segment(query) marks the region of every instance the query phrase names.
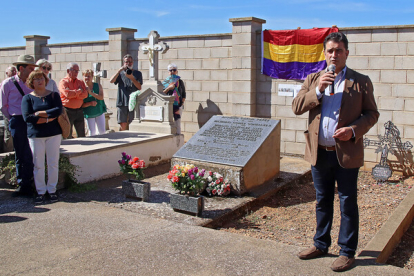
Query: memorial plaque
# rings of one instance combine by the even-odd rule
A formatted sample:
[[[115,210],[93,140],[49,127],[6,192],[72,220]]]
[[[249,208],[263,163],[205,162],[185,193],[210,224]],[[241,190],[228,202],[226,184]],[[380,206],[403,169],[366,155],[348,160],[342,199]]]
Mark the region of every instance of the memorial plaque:
[[[373,178],[379,182],[384,182],[388,180],[391,176],[392,175],[392,171],[390,167],[388,165],[382,166],[384,165],[377,164],[372,170],[372,174]]]
[[[276,127],[280,121],[276,120],[257,118],[231,117],[225,116],[213,116],[177,153],[172,157],[177,158],[182,158],[234,166],[244,167],[265,140]]]
[[[163,121],[163,107],[161,106],[147,106],[141,105],[139,106],[140,110],[140,120],[145,121],[145,120],[154,121]]]

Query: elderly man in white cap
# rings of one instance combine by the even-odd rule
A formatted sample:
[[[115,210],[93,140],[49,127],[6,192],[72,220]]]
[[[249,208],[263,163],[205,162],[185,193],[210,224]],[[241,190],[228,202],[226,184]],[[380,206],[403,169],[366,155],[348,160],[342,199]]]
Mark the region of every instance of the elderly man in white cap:
[[[28,55],[20,55],[15,63],[12,64],[16,66],[18,73],[14,76],[3,81],[0,91],[0,104],[1,110],[4,116],[9,119],[9,128],[12,136],[15,151],[16,173],[18,187],[13,196],[33,196],[33,159],[27,136],[27,126],[22,116],[21,105],[23,96],[30,93],[33,89],[28,88],[25,83],[30,73],[37,67],[32,56]]]

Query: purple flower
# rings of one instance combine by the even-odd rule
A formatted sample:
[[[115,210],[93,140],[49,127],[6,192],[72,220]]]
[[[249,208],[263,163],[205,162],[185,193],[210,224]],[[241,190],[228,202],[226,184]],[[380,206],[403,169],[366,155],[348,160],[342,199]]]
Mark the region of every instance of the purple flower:
[[[193,172],[193,170],[191,169],[190,170],[189,168],[188,173],[190,176]]]
[[[122,155],[123,157],[126,156],[126,152],[122,152]]]
[[[127,158],[128,160],[131,159],[131,155],[127,155]]]
[[[195,176],[194,175],[190,175],[191,180],[194,180],[195,178]]]
[[[120,160],[118,160],[118,162],[120,165],[122,161]]]
[[[196,173],[198,172],[198,168],[196,167],[193,169],[195,174]]]
[[[125,160],[122,160],[122,164],[124,165],[125,164]]]

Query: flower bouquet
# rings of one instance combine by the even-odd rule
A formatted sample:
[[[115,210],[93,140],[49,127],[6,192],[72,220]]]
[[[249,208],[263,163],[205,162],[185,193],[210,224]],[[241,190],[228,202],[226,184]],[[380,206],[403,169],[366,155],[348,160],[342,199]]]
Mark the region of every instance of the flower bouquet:
[[[143,170],[145,169],[145,164],[144,160],[141,160],[137,157],[132,158],[132,157],[124,152],[122,152],[122,158],[118,162],[120,169],[123,173],[128,175],[128,177],[131,175],[135,175],[136,180],[132,180],[130,179],[122,181],[122,189],[126,197],[138,199],[142,199],[144,201],[149,201],[150,193],[150,183],[141,181],[145,178]]]
[[[221,196],[225,196],[229,194],[230,194],[231,186],[227,179],[224,180],[222,175],[216,172],[212,173],[214,172],[208,171],[209,176],[207,178],[207,186],[206,190],[209,195],[212,196],[216,195]]]
[[[175,190],[178,190],[180,194],[185,194],[193,196],[200,192],[203,188],[205,183],[204,175],[206,171],[204,169],[200,170],[193,165],[189,164],[183,166],[175,165],[169,173],[167,177],[170,182],[171,182],[172,186]]]
[[[122,152],[122,156],[121,160],[118,160],[118,162],[121,172],[125,174],[131,174],[129,173],[133,171],[132,170],[131,165],[129,165],[129,161],[131,160],[131,156],[126,154],[125,152]]]
[[[128,164],[131,166],[132,172],[129,173],[135,175],[136,179],[139,180],[143,180],[145,177],[143,170],[145,169],[145,162],[144,160],[140,160],[138,157],[134,157],[134,158],[130,160]]]
[[[135,175],[135,176],[137,180],[143,180],[145,177],[143,170],[145,169],[145,161],[141,160],[137,157],[132,158],[129,154],[128,156],[125,152],[122,152],[122,156],[121,160],[117,160],[120,167],[121,172],[128,175]]]

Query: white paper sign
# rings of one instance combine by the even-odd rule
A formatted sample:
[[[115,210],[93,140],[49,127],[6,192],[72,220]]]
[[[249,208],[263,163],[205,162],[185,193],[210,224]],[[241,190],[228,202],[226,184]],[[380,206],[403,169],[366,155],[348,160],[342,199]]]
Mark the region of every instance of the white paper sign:
[[[296,96],[301,88],[302,85],[286,84],[279,84],[278,87],[278,96],[291,96],[296,97]]]

